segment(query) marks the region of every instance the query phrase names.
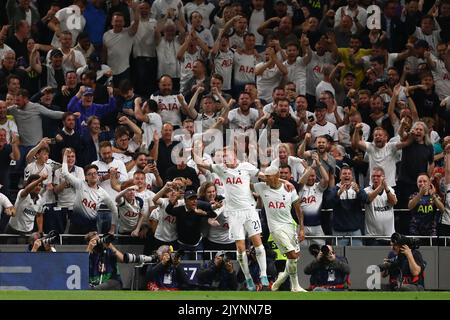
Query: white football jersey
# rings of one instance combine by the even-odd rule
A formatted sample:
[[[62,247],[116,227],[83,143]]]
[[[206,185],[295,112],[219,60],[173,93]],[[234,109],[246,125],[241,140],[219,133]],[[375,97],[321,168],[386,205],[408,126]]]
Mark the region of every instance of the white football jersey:
[[[298,194],[301,200],[301,206],[304,216],[304,222],[305,226],[313,226],[320,225],[320,218],[321,210],[323,199],[323,194],[325,189],[321,187],[319,181],[313,185],[309,186],[305,184]]]
[[[154,95],[152,94],[150,98],[157,102],[158,106],[159,114],[160,114],[162,123],[166,123],[166,122],[170,123],[175,126],[181,126],[181,106],[178,100],[176,95],[169,95],[165,96],[159,95]]]
[[[212,164],[211,166],[214,173],[216,173],[221,179],[224,185],[226,202],[225,203],[225,211],[233,211],[249,209],[254,209],[256,204],[251,191],[250,186],[251,178],[256,176],[259,172],[258,168],[247,162],[237,164],[239,165],[235,168],[229,168],[223,165]]]
[[[384,236],[388,236],[392,235],[395,231],[394,226],[394,208],[389,204],[386,192],[383,190],[382,194],[376,196],[374,200],[370,203],[365,204],[365,235]],[[366,192],[368,194],[373,191],[372,185],[364,189]],[[393,189],[389,187],[391,193],[395,194]]]
[[[299,198],[295,190],[288,192],[283,184],[277,189],[273,189],[264,182],[254,184],[255,191],[261,198],[264,205],[269,229],[271,232],[291,226],[294,222],[291,213],[292,204],[299,200]]]
[[[14,229],[18,231],[25,232],[31,232],[33,229],[36,215],[43,212],[43,206],[45,203],[44,199],[39,194],[37,200],[35,201],[32,199],[30,194],[23,198],[20,197],[23,191],[22,188],[17,195],[15,204],[16,212],[14,216],[9,219],[9,225]]]
[[[166,211],[166,209],[169,203],[169,198],[160,198],[161,205],[155,209],[151,212],[150,219],[158,221],[158,224],[155,231],[154,237],[159,240],[165,242],[171,242],[177,240],[178,236],[176,228],[176,217],[168,214]],[[178,200],[176,207],[184,205],[184,200]]]
[[[73,186],[68,183],[65,188],[61,192],[57,194],[57,204],[59,207],[72,209],[74,204],[75,198],[75,193],[76,191]],[[79,179],[84,181],[85,177],[84,172],[82,168],[77,166],[74,166],[70,173]],[[65,180],[62,176],[62,168],[60,168],[55,171],[53,182],[55,186],[61,184]]]
[[[140,217],[143,213],[143,205],[144,201],[140,197],[136,197],[133,203],[128,202],[123,196],[121,201],[118,205],[118,216],[119,220],[118,233],[129,233],[135,230],[138,223]]]
[[[255,67],[258,62],[256,57],[252,54],[250,55],[244,54],[240,54],[237,52],[235,52],[234,59],[234,64],[233,68],[234,74],[234,80],[235,84],[242,85],[248,83],[255,83]]]

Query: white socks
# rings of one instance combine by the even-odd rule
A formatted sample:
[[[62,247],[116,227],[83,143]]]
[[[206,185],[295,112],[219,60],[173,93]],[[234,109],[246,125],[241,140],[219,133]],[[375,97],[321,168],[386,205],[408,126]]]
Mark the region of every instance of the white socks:
[[[250,273],[248,263],[248,259],[247,255],[245,251],[241,253],[238,250],[237,253],[237,259],[241,268],[242,272],[243,272],[246,279],[247,280],[252,278]]]
[[[260,270],[260,277],[267,277],[267,273],[266,272],[267,268],[266,263],[266,254],[265,249],[263,245],[259,245],[261,246],[255,247],[255,249],[257,262],[258,262]]]
[[[288,259],[286,265],[286,270],[289,275],[291,285],[291,289],[296,289],[300,287],[299,283],[298,283],[297,264],[297,259]]]

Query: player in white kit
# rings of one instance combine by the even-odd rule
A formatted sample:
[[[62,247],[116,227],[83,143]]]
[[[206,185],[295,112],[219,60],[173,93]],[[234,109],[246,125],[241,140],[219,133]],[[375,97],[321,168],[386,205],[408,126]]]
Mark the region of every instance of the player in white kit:
[[[230,229],[230,238],[234,240],[236,244],[238,261],[245,276],[247,287],[249,291],[255,291],[256,289],[250,274],[246,252],[245,242],[246,236],[250,239],[256,251],[256,256],[260,269],[261,284],[266,288],[269,284],[266,272],[266,255],[264,247],[262,243],[260,234],[262,231],[261,224],[258,213],[256,210],[256,203],[253,197],[250,184],[250,179],[258,177],[265,178],[262,173],[260,177],[258,168],[247,162],[238,162],[237,157],[234,151],[224,148],[224,165],[211,164],[206,164],[202,161],[202,157],[194,153],[194,158],[199,168],[203,168],[215,173],[220,177],[224,185],[226,202],[225,203],[225,214],[229,217]]]
[[[298,284],[297,261],[299,257],[299,241],[304,241],[303,215],[300,206],[300,200],[295,190],[288,192],[279,178],[279,172],[278,168],[269,166],[265,169],[266,182],[257,183],[253,185],[255,191],[260,196],[265,208],[268,226],[274,240],[281,253],[286,254],[288,261],[287,260],[285,271],[280,274],[272,286],[272,291],[277,291],[281,284],[289,277],[290,279],[292,292],[307,292]],[[300,225],[297,232],[297,226],[291,215],[291,208],[293,205]]]

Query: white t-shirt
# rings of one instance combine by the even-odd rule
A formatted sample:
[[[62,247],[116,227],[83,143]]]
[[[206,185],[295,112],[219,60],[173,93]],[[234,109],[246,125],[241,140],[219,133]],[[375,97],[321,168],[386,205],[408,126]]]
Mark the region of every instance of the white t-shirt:
[[[298,194],[301,200],[301,207],[304,215],[306,219],[305,224],[307,226],[311,223],[314,225],[320,225],[320,220],[321,210],[323,199],[323,194],[326,188],[322,188],[319,182],[318,182],[313,185],[309,186],[305,184]]]
[[[202,51],[198,50],[196,52],[192,54],[186,51],[184,54],[183,59],[180,63],[181,67],[180,74],[180,92],[184,92],[186,90],[186,86],[191,79],[193,78],[193,74],[192,70],[194,62],[202,57],[201,52]]]
[[[118,233],[127,233],[131,232],[135,230],[138,223],[140,217],[143,213],[143,199],[136,197],[133,204],[129,202],[122,197],[121,201],[118,205],[118,214],[119,222]]]
[[[204,28],[210,28],[210,22],[209,18],[211,14],[215,8],[214,4],[208,1],[206,1],[203,3],[199,4],[199,5],[194,2],[196,1],[191,1],[193,2],[188,2],[184,7],[184,9],[186,16],[188,22],[190,16],[191,16],[192,12],[196,11],[199,12],[203,19],[202,20],[202,24]]]
[[[6,139],[7,143],[11,143],[12,138],[12,134],[15,134],[16,136],[20,135],[18,133],[18,129],[16,124],[15,121],[11,120],[12,119],[7,119],[7,120],[4,124],[0,124],[0,129],[5,129],[6,131]]]
[[[165,198],[160,198],[161,203],[160,207],[155,209],[151,212],[150,219],[158,221],[158,224],[155,231],[155,238],[161,241],[166,242],[171,242],[177,240],[178,236],[176,228],[176,217],[168,214],[166,211],[166,209],[169,203],[169,199]],[[176,207],[184,205],[184,200],[178,200]]]
[[[39,195],[37,200],[35,201],[32,199],[30,194],[23,198],[20,197],[23,191],[22,188],[17,195],[15,205],[16,211],[15,216],[11,217],[9,221],[9,225],[14,229],[21,232],[30,232],[33,230],[35,218],[37,214],[43,212],[44,199]]]
[[[377,195],[375,199],[370,203],[365,203],[365,235],[371,235],[390,236],[395,232],[394,225],[394,208],[389,204],[386,192],[383,190],[381,195]],[[372,185],[364,189],[366,192],[368,194],[373,191]],[[393,189],[389,187],[391,193],[395,194]]]
[[[112,29],[104,33],[103,38],[103,44],[107,50],[107,63],[111,68],[114,75],[118,75],[124,72],[130,67],[129,62],[129,57],[132,50],[133,42],[133,36],[129,35],[128,28],[124,28],[121,32],[115,34]]]
[[[446,184],[446,188],[445,207],[445,211],[442,215],[441,223],[446,225],[450,225],[450,195],[449,197],[450,189],[450,184],[448,184],[447,186]]]
[[[236,108],[236,109],[231,110],[228,114],[229,125],[230,129],[242,129],[246,130],[246,129],[254,127],[255,124],[258,119],[259,115],[258,111],[256,109],[252,108],[249,109],[249,113],[248,115],[244,115],[240,112],[237,111],[241,109],[240,108]]]
[[[144,148],[148,148],[152,142],[153,140],[153,136],[155,129],[158,133],[160,137],[161,135],[162,125],[162,121],[161,116],[157,113],[154,112],[146,114],[148,118],[148,122],[143,122],[141,126],[141,127],[143,131],[143,138],[142,145]]]
[[[295,62],[291,64],[289,64],[287,60],[282,63],[287,67],[288,71],[287,80],[291,82],[294,82],[296,86],[296,93],[305,95],[306,93],[306,67],[304,64],[304,58],[302,57],[297,57]]]
[[[333,93],[333,96],[335,96],[335,90],[331,84],[332,83],[326,82],[323,80],[319,82],[316,88],[315,93],[316,99],[319,99],[321,93],[325,91],[329,91]]]
[[[73,209],[75,198],[75,190],[73,186],[68,183],[64,189],[59,193],[57,195],[57,205],[62,208],[66,208]],[[82,168],[75,165],[70,173],[70,174],[76,177],[81,180],[85,180],[84,172]],[[53,182],[55,186],[59,185],[65,181],[62,175],[62,168],[60,168],[55,171]]]
[[[73,70],[77,71],[78,70],[75,66],[75,65],[70,62],[70,61],[71,60],[66,58],[70,55],[70,51],[68,54],[65,54],[61,48],[59,49],[63,54],[63,64],[63,68],[68,71],[69,70]],[[82,68],[86,66],[86,60],[84,56],[80,51],[74,49],[70,50],[74,52],[74,59],[76,64],[79,64],[83,66],[79,68]],[[49,66],[51,62],[50,57],[51,50],[47,53],[46,60]]]
[[[215,186],[217,191],[217,195],[224,196],[225,196],[225,190],[224,185],[221,179],[217,173],[211,172],[208,171],[206,175],[207,180],[208,182],[212,182]]]
[[[254,185],[255,190],[260,196],[265,208],[268,225],[270,232],[272,232],[289,227],[294,223],[291,213],[292,204],[299,200],[299,198],[295,190],[288,192],[283,184],[277,189],[273,189],[264,182],[255,183]]]
[[[437,54],[437,46],[440,41],[441,41],[440,34],[441,30],[434,30],[431,35],[427,35],[423,33],[422,29],[416,26],[416,30],[413,35],[414,36],[419,40],[426,40],[429,45],[433,53],[433,54]]]
[[[165,96],[152,94],[150,98],[151,99],[157,102],[158,106],[159,114],[161,117],[162,124],[166,122],[170,123],[174,126],[181,126],[181,106],[178,100],[176,95],[169,95]]]
[[[73,212],[74,215],[79,215],[85,219],[92,220],[96,220],[101,203],[105,203],[112,213],[112,224],[117,226],[117,220],[118,216],[116,204],[109,195],[102,187],[98,186],[95,188],[90,188],[86,181],[79,179],[68,172],[67,164],[62,164],[62,177],[66,180],[73,186],[76,191]]]
[[[230,238],[229,225],[229,220],[228,216],[224,211],[224,206],[215,210],[214,210],[217,215],[216,221],[219,223],[219,226],[209,226],[208,233],[207,237],[209,241],[220,244],[230,244],[236,242]]]
[[[157,21],[151,18],[146,21],[140,20],[137,32],[134,37],[133,42],[133,57],[156,57],[156,46],[154,38],[155,30]]]
[[[264,37],[256,30],[265,22],[265,10],[263,9],[259,10],[253,9],[251,13],[251,15],[249,19],[249,32],[255,35],[255,44],[258,45],[262,45],[264,41]]]
[[[214,63],[214,72],[221,75],[223,78],[223,90],[231,90],[231,84],[233,68],[234,54],[233,50],[228,50],[227,52],[223,52],[219,50],[219,52],[213,57]]]
[[[95,161],[91,163],[98,167],[98,174],[99,178],[104,175],[108,174],[108,170],[111,168],[116,168],[119,175],[118,181],[122,183],[128,180],[128,176],[126,168],[123,162],[117,159],[112,158],[114,159],[108,164],[100,160]],[[113,199],[117,194],[118,192],[111,187],[110,179],[101,182],[100,185]]]
[[[155,183],[156,179],[155,175],[152,173],[146,173],[145,176],[146,184],[146,188],[150,190],[151,190],[154,183]],[[135,165],[128,173],[128,177],[129,179],[133,179],[133,176],[137,169],[137,168]]]
[[[316,90],[316,86],[323,80],[323,74],[322,72],[324,65],[328,64],[333,63],[333,59],[331,53],[327,52],[322,56],[318,56],[316,52],[312,52],[311,60],[307,66],[307,70],[306,87],[306,93],[310,95],[315,95]]]
[[[4,209],[9,208],[13,206],[9,199],[4,195],[5,194],[0,193],[0,218],[2,214]]]
[[[322,126],[317,123],[311,128],[311,147],[314,146],[315,141],[316,137],[322,136],[327,134],[331,136],[335,142],[338,141],[338,137],[336,125],[330,122],[326,122],[326,124]]]
[[[357,15],[356,17],[358,21],[362,26],[366,26],[367,18],[367,13],[365,9],[363,7],[359,6],[358,5],[355,11],[350,10],[349,6],[344,6],[338,8],[335,14],[334,25],[335,28],[339,27],[341,23],[341,19],[342,11],[347,15],[349,15],[352,19],[357,11]],[[358,31],[355,23],[353,21],[352,23],[351,31],[354,35]]]
[[[380,167],[384,169],[385,173],[385,177],[387,184],[391,187],[396,186],[395,178],[396,176],[396,170],[397,152],[396,143],[389,142],[381,149],[376,147],[373,143],[366,142],[366,152],[368,156],[369,160],[369,172],[372,172],[373,167]]]
[[[347,124],[342,126],[338,128],[338,131],[339,143],[345,147],[351,147],[351,143],[352,137],[350,134],[350,125]],[[363,133],[362,136],[365,142],[369,139],[370,131],[370,126],[364,123],[362,123],[363,127],[362,129]]]
[[[288,159],[288,164],[291,168],[291,173],[294,180],[298,182],[303,174],[305,170],[305,169],[301,161],[301,159],[293,156],[289,156]],[[273,160],[272,161],[270,165],[271,166],[279,168],[280,164],[280,159],[278,158]]]
[[[173,78],[180,78],[180,65],[179,60],[175,57],[180,47],[179,39],[177,35],[173,41],[168,41],[163,37],[161,38],[159,43],[156,48],[157,57],[158,63],[158,78],[165,74],[169,75]]]
[[[245,54],[239,54],[236,50],[234,57],[234,63],[233,67],[234,75],[234,83],[241,85],[248,83],[255,83],[255,67],[257,63],[257,58],[253,54],[249,55]]]
[[[69,31],[72,35],[72,47],[76,46],[76,41],[79,34],[83,31],[86,24],[86,21],[84,17],[81,13],[80,8],[76,5],[72,5],[65,8],[60,9],[55,15],[59,22],[60,30],[61,32],[65,31]],[[62,47],[58,37],[55,32],[51,44],[54,48]]]
[[[38,165],[35,160],[27,165],[24,171],[24,178],[25,182],[32,174],[42,175],[45,174],[48,176],[46,180],[42,181],[45,186],[53,182],[53,169],[51,165],[47,162],[42,167]],[[42,188],[40,193],[43,198],[44,203],[55,203],[55,198],[54,194],[52,190],[46,190],[46,188]]]
[[[441,60],[433,56],[432,58],[436,65],[435,69],[432,69],[432,73],[435,85],[436,92],[438,95],[440,100],[442,100],[448,96],[450,96],[450,73],[445,66],[445,63]]]
[[[223,165],[211,164],[212,171],[220,177],[224,185],[226,202],[225,203],[225,211],[235,211],[255,208],[256,204],[250,188],[250,182],[252,177],[256,177],[259,171],[258,168],[247,162],[237,164],[239,165],[235,168],[229,168]]]
[[[334,112],[330,113],[327,112],[325,115],[325,120],[334,124],[337,126],[337,120],[335,115]],[[342,106],[336,106],[337,112],[342,121],[344,120],[345,115]]]
[[[278,86],[283,78],[283,75],[279,69],[275,64],[273,68],[266,68],[261,75],[256,76],[256,81],[258,94],[258,98],[266,100],[268,102],[272,102],[272,92],[274,88]],[[259,62],[255,68],[266,63],[264,62]]]

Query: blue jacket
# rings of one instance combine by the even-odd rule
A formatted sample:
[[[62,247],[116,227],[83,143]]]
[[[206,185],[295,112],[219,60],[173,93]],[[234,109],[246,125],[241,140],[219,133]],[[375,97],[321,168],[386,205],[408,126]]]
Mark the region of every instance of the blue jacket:
[[[116,107],[115,98],[110,96],[108,104],[96,104],[94,103],[88,108],[83,107],[80,99],[75,95],[70,101],[68,105],[68,111],[75,113],[75,112],[79,112],[81,116],[77,119],[76,126],[76,131],[82,133],[87,130],[86,126],[82,125],[83,122],[86,123],[88,118],[94,115],[101,118],[110,113],[115,111]]]

